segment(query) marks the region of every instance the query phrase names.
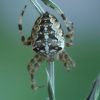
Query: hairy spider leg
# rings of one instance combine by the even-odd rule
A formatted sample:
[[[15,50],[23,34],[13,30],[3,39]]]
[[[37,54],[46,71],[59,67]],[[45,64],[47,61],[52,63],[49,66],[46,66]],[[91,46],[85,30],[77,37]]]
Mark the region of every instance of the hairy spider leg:
[[[24,8],[21,13],[19,19],[18,26],[19,32],[21,36],[21,41],[22,41],[24,45],[31,45],[32,39],[32,37],[31,36],[27,38],[29,39],[25,40],[25,37],[23,31],[22,22],[22,18],[24,15],[25,11],[27,7],[27,5],[25,5]],[[31,0],[31,1],[34,5],[37,10],[40,14],[40,15],[44,13],[45,13],[45,12],[42,7],[41,7],[37,1],[38,0],[32,0],[34,1]]]
[[[59,13],[63,20],[66,26],[68,32],[66,36],[66,37],[68,40],[68,42],[66,42],[66,46],[70,47],[71,45],[72,47],[73,42],[72,44],[73,40],[73,36],[74,28],[73,21],[72,23],[69,19],[65,17],[64,13],[57,4],[56,4],[51,0],[42,0],[44,4],[51,8],[55,10]]]
[[[25,5],[24,8],[21,13],[19,19],[18,26],[19,32],[21,36],[21,41],[22,41],[24,45],[31,45],[31,40],[32,42],[31,36],[27,38],[27,41],[25,38],[23,31],[22,22],[22,18],[27,7],[27,5]]]
[[[39,3],[38,4],[37,0],[30,0],[37,10],[40,14],[40,15],[44,13],[45,13],[44,9],[43,9]]]
[[[68,69],[66,70],[69,70],[73,67],[75,67],[75,63],[68,54],[63,51],[63,52],[59,54],[59,60],[63,62],[64,63],[64,67]]]
[[[33,90],[37,90],[36,89],[44,87],[45,86],[37,86],[34,78],[35,74],[35,73],[38,69],[40,67],[40,63],[44,60],[44,57],[40,55],[39,56],[38,54],[34,56],[30,61],[27,67],[28,70],[30,75],[31,81],[31,87]],[[35,67],[32,66],[33,64],[34,66]]]

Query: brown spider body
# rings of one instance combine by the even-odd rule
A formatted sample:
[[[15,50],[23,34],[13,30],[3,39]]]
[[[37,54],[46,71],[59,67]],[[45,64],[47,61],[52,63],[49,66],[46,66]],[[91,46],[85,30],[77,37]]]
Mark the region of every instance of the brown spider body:
[[[28,69],[31,79],[32,85],[31,85],[33,89],[37,89],[35,88],[40,87],[42,86],[35,86],[35,82],[34,77],[35,73],[40,66],[41,62],[45,60],[50,61],[50,62],[55,60],[56,59],[57,59],[63,62],[64,66],[69,70],[70,68],[74,66],[74,62],[73,61],[67,53],[66,54],[64,49],[66,45],[68,47],[72,46],[73,34],[73,23],[69,21],[66,18],[62,12],[60,12],[60,16],[61,16],[65,24],[68,31],[68,33],[66,36],[64,33],[59,22],[56,17],[47,12],[41,12],[40,7],[38,10],[40,13],[40,18],[39,16],[33,26],[31,34],[26,40],[22,30],[23,30],[22,23],[22,18],[24,14],[25,10],[27,6],[25,5],[24,9],[23,9],[21,14],[19,20],[18,26],[21,37],[21,41],[22,41],[24,45],[31,45],[36,53],[36,54],[30,61],[28,65]],[[38,4],[34,1],[36,4],[36,5]],[[34,67],[31,66],[34,65]],[[67,39],[67,43],[66,41]],[[36,7],[37,9],[37,6]]]
[[[53,58],[64,50],[65,42],[63,30],[62,31],[61,26],[57,19],[52,15],[47,12],[45,13],[37,19],[33,27],[33,29],[31,35],[32,40],[33,38],[32,42],[33,50],[37,53],[43,56],[47,57],[47,59],[52,57]]]

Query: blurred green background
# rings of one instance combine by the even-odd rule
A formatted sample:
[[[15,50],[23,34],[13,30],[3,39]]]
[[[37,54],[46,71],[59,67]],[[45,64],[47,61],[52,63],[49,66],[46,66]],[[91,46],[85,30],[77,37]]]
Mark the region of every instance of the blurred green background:
[[[54,0],[64,11],[66,15],[67,16],[74,22],[75,26],[76,29],[75,34],[74,46],[66,49],[75,61],[76,63],[76,68],[73,69],[69,72],[64,68],[62,63],[58,61],[55,62],[55,66],[56,88],[56,100],[85,100],[85,99],[89,92],[91,83],[93,81],[100,71],[100,10],[100,0]],[[29,61],[32,57],[34,54],[31,47],[24,47],[20,41],[20,36],[18,32],[18,26],[17,28],[19,14],[20,14],[22,9],[28,0],[1,0],[0,3],[0,100],[46,100],[47,94],[47,89],[46,87],[38,90],[39,91],[34,92],[31,90],[30,85],[30,79],[26,68]],[[25,35],[28,36],[30,35],[31,29],[34,22],[39,15],[36,11],[36,9],[29,3],[29,5],[27,9],[25,14],[23,23]],[[37,83],[41,85],[46,83],[46,76],[45,69],[47,65],[46,61],[42,63],[41,67],[36,74]],[[44,6],[44,4],[39,0],[42,6],[46,9],[47,9],[60,19],[61,23],[62,22],[60,17],[55,12]],[[64,30],[66,33],[66,30],[64,26]]]

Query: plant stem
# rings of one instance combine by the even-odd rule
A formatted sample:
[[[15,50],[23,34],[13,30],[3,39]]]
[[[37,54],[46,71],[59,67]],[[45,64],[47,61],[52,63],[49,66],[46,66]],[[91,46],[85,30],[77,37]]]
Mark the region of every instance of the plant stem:
[[[98,100],[100,93],[100,72],[98,76],[96,79],[93,84],[89,95],[87,99],[85,100]]]
[[[55,100],[55,81],[54,68],[54,62],[48,62],[48,66],[46,71],[47,75],[48,83],[48,99],[51,100]]]

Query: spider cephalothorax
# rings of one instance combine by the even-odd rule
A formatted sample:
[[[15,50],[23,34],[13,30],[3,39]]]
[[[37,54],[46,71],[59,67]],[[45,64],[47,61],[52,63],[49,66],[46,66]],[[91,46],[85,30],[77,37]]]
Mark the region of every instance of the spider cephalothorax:
[[[21,39],[24,45],[31,45],[36,53],[36,55],[31,59],[29,64],[28,65],[28,70],[30,74],[31,78],[32,86],[33,89],[35,89],[34,75],[36,70],[37,70],[40,65],[40,64],[43,60],[52,61],[56,59],[58,59],[63,62],[65,67],[68,69],[75,65],[74,64],[72,60],[68,54],[66,54],[64,50],[65,46],[69,47],[70,46],[72,45],[73,35],[73,23],[67,19],[64,15],[64,14],[60,8],[54,3],[50,0],[51,1],[42,0],[45,4],[58,12],[64,21],[65,24],[68,31],[67,35],[66,33],[65,35],[62,29],[61,25],[55,16],[46,11],[46,13],[41,7],[36,0],[32,1],[32,2],[35,6],[38,11],[39,11],[40,15],[35,22],[33,26],[31,34],[27,40],[26,41],[23,33],[22,30],[22,18],[24,14],[25,10],[27,6],[26,4],[24,8],[25,9],[23,9],[19,19],[19,23],[18,25],[21,36]],[[34,64],[34,68],[33,69],[32,64]],[[67,39],[67,43],[66,41]]]

